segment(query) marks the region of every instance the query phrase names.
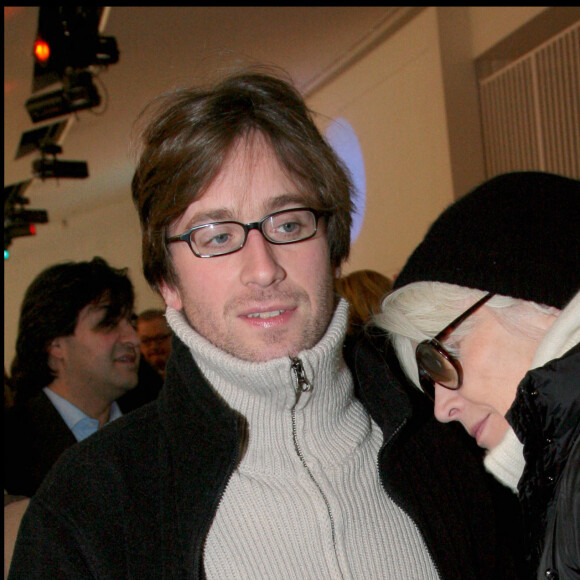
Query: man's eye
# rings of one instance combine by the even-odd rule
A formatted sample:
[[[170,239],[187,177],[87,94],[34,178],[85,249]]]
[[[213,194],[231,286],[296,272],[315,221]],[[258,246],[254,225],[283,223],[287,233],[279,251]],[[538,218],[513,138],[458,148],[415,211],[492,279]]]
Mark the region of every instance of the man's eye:
[[[227,242],[232,238],[231,234],[222,233],[215,236],[209,240],[207,245],[222,245],[227,244]]]
[[[284,223],[278,228],[281,233],[293,233],[298,232],[301,226],[302,225],[297,222],[287,222],[285,223]]]
[[[216,224],[196,231],[194,235],[194,243],[202,250],[206,250],[211,251],[217,249],[221,250],[235,246],[243,235],[243,230],[240,232],[237,231],[234,224]]]
[[[305,229],[305,225],[300,219],[292,219],[276,225],[273,232],[274,237],[280,241],[293,240],[302,236]]]
[[[207,248],[227,246],[233,237],[230,233],[224,232],[213,235],[208,235],[212,232],[208,232],[208,234],[197,237],[196,242],[199,247],[203,248]]]
[[[101,332],[108,333],[114,331],[118,325],[118,321],[102,321],[102,322],[98,324],[96,329]]]

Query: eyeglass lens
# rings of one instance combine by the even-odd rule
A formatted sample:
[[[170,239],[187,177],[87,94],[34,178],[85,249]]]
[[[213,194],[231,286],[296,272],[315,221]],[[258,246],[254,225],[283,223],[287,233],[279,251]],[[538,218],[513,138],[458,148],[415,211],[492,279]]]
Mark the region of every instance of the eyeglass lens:
[[[431,380],[443,386],[454,389],[458,387],[459,383],[459,378],[457,370],[449,359],[431,343],[423,343],[417,346],[416,355],[417,363],[420,369],[429,376]]]
[[[292,210],[269,215],[256,225],[252,224],[263,233],[268,241],[278,244],[292,243],[310,237],[316,232],[316,217],[310,210]],[[218,255],[236,251],[244,245],[248,226],[235,222],[217,222],[194,230],[191,235],[191,241],[197,252],[203,255]]]
[[[448,325],[431,340],[420,342],[415,352],[421,385],[427,394],[434,400],[434,383],[438,384],[449,389],[455,390],[460,388],[462,383],[462,369],[460,363],[438,342],[446,339],[464,320],[470,316],[486,302],[492,298],[493,293],[489,292]]]
[[[434,402],[435,396],[435,384],[429,375],[419,366],[419,379],[420,385],[424,393]]]
[[[141,338],[141,344],[148,346],[154,344],[160,344],[171,336],[171,333],[166,333],[168,334],[157,335],[149,337],[145,337]]]

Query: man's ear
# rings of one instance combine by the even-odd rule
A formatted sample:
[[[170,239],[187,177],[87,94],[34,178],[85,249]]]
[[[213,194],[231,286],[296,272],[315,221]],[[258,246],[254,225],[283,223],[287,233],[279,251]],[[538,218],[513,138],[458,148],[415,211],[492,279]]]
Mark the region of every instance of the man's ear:
[[[47,360],[49,368],[54,372],[58,370],[59,363],[64,357],[64,347],[62,337],[54,339],[50,341],[46,348],[48,356]]]
[[[62,342],[61,337],[51,340],[47,347],[48,355],[57,358],[62,358]]]
[[[182,310],[183,304],[179,290],[175,287],[168,284],[167,282],[163,281],[159,287],[160,292],[167,306],[168,306],[177,310]]]

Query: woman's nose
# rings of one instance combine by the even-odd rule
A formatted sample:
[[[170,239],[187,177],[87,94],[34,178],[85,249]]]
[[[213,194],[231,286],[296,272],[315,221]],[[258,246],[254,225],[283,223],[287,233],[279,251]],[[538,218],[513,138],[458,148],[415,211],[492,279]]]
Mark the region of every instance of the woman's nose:
[[[459,420],[459,416],[461,413],[463,399],[460,394],[459,390],[451,390],[435,383],[435,392],[434,413],[437,420],[443,423],[449,422],[455,420]]]

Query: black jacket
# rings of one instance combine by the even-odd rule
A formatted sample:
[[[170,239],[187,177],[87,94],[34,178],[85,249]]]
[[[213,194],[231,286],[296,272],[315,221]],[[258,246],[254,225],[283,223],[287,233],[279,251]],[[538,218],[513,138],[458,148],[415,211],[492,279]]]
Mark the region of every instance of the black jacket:
[[[507,418],[524,447],[525,470],[517,486],[524,520],[527,559],[531,570],[537,570],[537,578],[569,579],[580,578],[580,345],[577,345],[564,356],[528,373],[520,385],[514,403],[507,414]],[[552,570],[551,576],[545,573]]]
[[[134,411],[68,451],[49,475],[25,514],[15,550],[9,579],[81,578],[118,579],[204,578],[203,547],[227,481],[236,466],[243,420],[232,411],[203,379],[187,348],[175,337],[165,385],[157,401]],[[365,340],[360,339],[345,348],[345,357],[353,373],[358,394],[384,433],[384,444],[379,457],[379,470],[387,493],[414,519],[428,546],[441,578],[461,579],[520,578],[512,541],[520,537],[515,496],[484,472],[480,456],[462,430],[435,422],[431,408],[415,388],[400,387],[379,350]]]
[[[10,494],[30,497],[34,495],[50,469],[64,451],[77,443],[75,436],[45,393],[41,390],[37,395],[6,410],[4,417],[4,489]],[[163,381],[156,371],[142,360],[139,370],[139,381],[137,386],[118,399],[117,403],[123,413],[127,413],[153,400],[157,397]]]
[[[4,416],[4,489],[10,494],[31,497],[35,493],[50,469],[64,451],[77,443],[76,438],[45,393],[40,390],[39,394],[23,403],[8,409]]]

